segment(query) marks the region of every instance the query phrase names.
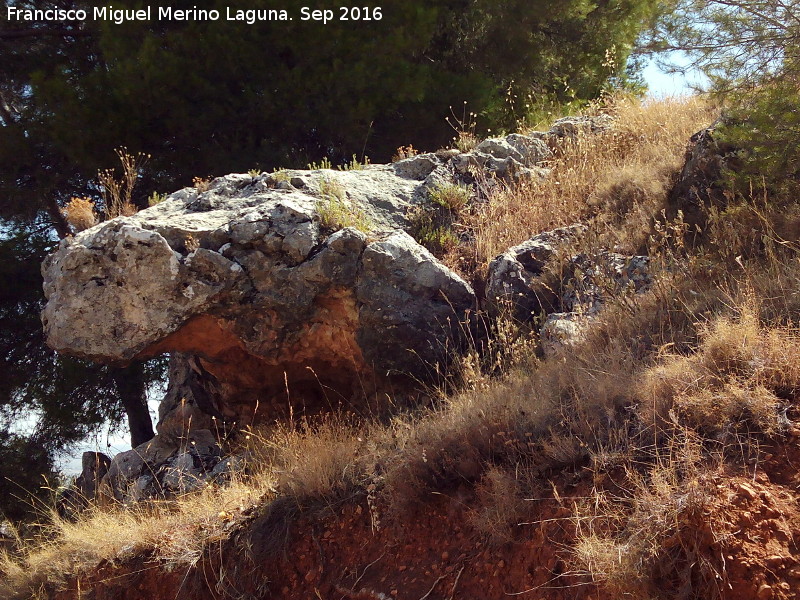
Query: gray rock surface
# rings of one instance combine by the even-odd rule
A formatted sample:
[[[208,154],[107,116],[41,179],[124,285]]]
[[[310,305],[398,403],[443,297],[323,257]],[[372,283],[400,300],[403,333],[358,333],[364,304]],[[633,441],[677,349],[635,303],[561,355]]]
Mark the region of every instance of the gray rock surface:
[[[522,243],[509,249],[491,261],[489,266],[486,293],[491,308],[495,313],[510,309],[516,319],[526,321],[542,312],[552,311],[557,301],[553,290],[542,277],[545,266],[557,253],[563,247],[586,229],[581,224],[541,233]]]
[[[490,138],[483,141],[475,148],[476,152],[490,155],[498,159],[512,158],[516,162],[526,166],[532,166],[552,158],[552,153],[543,138],[518,134],[511,134],[503,138]]]
[[[625,256],[617,253],[602,251],[593,256],[583,254],[572,257],[567,268],[568,276],[562,286],[561,307],[563,312],[553,313],[548,315],[540,330],[540,338],[543,352],[547,356],[555,355],[584,340],[586,329],[597,316],[609,300],[629,294],[641,293],[649,289],[653,281],[649,257],[645,256]]]
[[[572,257],[570,261],[570,279],[564,286],[562,297],[562,306],[565,311],[594,315],[608,298],[617,297],[624,293],[646,291],[652,282],[652,276],[649,270],[649,256],[627,256],[612,252],[602,251],[593,256],[582,254]]]
[[[540,342],[543,353],[546,357],[556,356],[584,340],[586,328],[590,322],[591,316],[574,312],[561,313],[552,313],[548,315],[540,330]]]
[[[561,118],[555,121],[548,132],[551,139],[557,140],[566,138],[571,139],[575,139],[580,135],[601,133],[610,130],[614,121],[613,117],[607,114],[601,114],[592,116],[574,116]]]
[[[476,299],[470,286],[434,258],[406,232],[408,208],[428,201],[426,181],[434,169],[454,160],[432,154],[414,157],[393,165],[379,165],[351,171],[289,171],[259,176],[231,175],[214,180],[206,191],[184,188],[153,208],[106,222],[66,240],[43,266],[47,304],[42,316],[48,342],[55,350],[94,360],[121,364],[165,352],[180,353],[187,358],[182,371],[171,373],[167,408],[162,413],[158,431],[174,437],[191,422],[193,428],[211,428],[209,417],[250,422],[257,417],[269,418],[271,404],[285,409],[287,389],[301,406],[352,400],[371,382],[378,386],[397,373],[420,380],[432,372]],[[322,225],[320,210],[333,194],[344,209],[368,215],[369,231],[346,227],[334,232]],[[262,414],[254,415],[257,400]]]
[[[215,470],[221,459],[221,449],[217,439],[210,431],[202,429],[188,431],[181,438],[175,439],[160,435],[134,449],[119,453],[112,459],[106,475],[102,478],[98,493],[104,497],[105,501],[126,503],[187,493],[204,485],[219,475]]]
[[[545,355],[550,356],[561,352],[584,339],[586,328],[609,300],[626,294],[646,291],[653,281],[649,266],[649,256],[627,256],[602,250],[594,255],[579,254],[574,256],[564,255],[563,275],[558,279],[553,272],[549,280],[544,276],[547,265],[557,257],[559,252],[567,252],[569,243],[586,230],[584,225],[573,225],[539,234],[501,254],[490,263],[486,291],[490,309],[497,315],[508,309],[515,319],[525,322],[544,314],[544,321],[540,329],[541,346]]]
[[[669,196],[666,214],[667,220],[674,220],[680,212],[685,223],[691,227],[692,235],[687,236],[687,242],[693,244],[701,244],[706,240],[709,208],[713,206],[721,210],[729,204],[731,196],[726,191],[724,172],[729,171],[736,172],[741,166],[741,158],[739,149],[729,142],[720,140],[714,131],[721,121],[717,121],[709,127],[694,134],[690,140],[682,169]]]

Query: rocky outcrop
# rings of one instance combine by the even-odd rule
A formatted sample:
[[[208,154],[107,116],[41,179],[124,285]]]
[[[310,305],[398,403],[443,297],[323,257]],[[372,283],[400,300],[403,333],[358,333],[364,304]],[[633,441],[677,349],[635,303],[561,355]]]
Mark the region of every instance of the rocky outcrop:
[[[192,367],[222,418],[251,418],[257,399],[267,415],[271,397],[285,406],[287,390],[302,404],[348,401],[369,382],[380,382],[397,374],[421,378],[434,368],[474,301],[473,290],[404,231],[406,208],[427,200],[424,181],[398,176],[408,163],[346,172],[294,172],[256,177],[233,175],[215,180],[207,190],[183,189],[155,207],[130,217],[111,220],[65,241],[43,266],[48,303],[42,315],[48,342],[56,350],[98,361],[123,363],[165,352],[180,352],[194,357]],[[337,210],[365,213],[371,225],[366,233],[350,226],[331,233],[319,216],[329,202],[339,203]]]
[[[716,123],[710,127],[694,134],[691,138],[686,154],[684,165],[678,178],[670,193],[666,216],[670,220],[675,219],[680,211],[684,222],[693,227],[692,235],[689,240],[702,241],[708,217],[708,210],[711,206],[724,207],[728,202],[723,176],[724,171],[736,171],[740,166],[740,159],[737,155],[737,149],[728,143],[720,142],[715,136]]]
[[[614,121],[613,116],[606,114],[599,114],[590,116],[572,116],[559,119],[554,122],[547,134],[549,140],[551,144],[564,139],[569,139],[573,140],[582,135],[600,134],[608,131],[612,128]]]
[[[135,502],[152,498],[184,494],[224,475],[232,468],[232,458],[223,461],[220,439],[207,429],[188,430],[178,439],[162,435],[134,449],[117,454],[112,461],[98,491],[106,501]]]
[[[48,344],[59,352],[118,365],[164,353],[171,353],[169,383],[154,441],[115,456],[103,478],[103,496],[125,501],[187,491],[215,476],[222,460],[218,440],[228,429],[287,414],[349,406],[372,409],[389,390],[395,403],[436,373],[469,332],[467,322],[477,300],[471,287],[412,238],[410,214],[431,204],[430,192],[448,185],[467,186],[477,202],[499,182],[545,177],[551,142],[560,136],[558,127],[548,134],[514,135],[486,140],[470,153],[448,150],[414,156],[390,165],[368,165],[350,170],[288,170],[259,175],[235,174],[174,193],[150,209],[103,223],[65,240],[43,265],[46,305],[42,317]],[[528,290],[534,261],[546,261],[545,237],[539,243],[511,250],[492,285],[498,295]]]
[[[573,225],[539,234],[520,244],[511,248],[491,261],[489,266],[486,293],[492,311],[498,313],[509,308],[515,318],[522,321],[528,320],[542,312],[551,312],[556,309],[558,300],[555,292],[543,277],[545,266],[556,256],[557,252],[586,229],[581,225]]]
[[[475,300],[472,288],[440,263],[408,234],[410,209],[428,203],[430,189],[445,184],[471,184],[478,176],[490,179],[543,175],[539,164],[551,155],[545,143],[536,137],[513,135],[483,142],[475,152],[444,151],[415,156],[390,165],[369,165],[352,170],[283,171],[255,176],[231,175],[214,180],[204,189],[187,188],[173,194],[160,204],[134,215],[108,221],[64,241],[43,266],[47,304],[42,316],[48,343],[58,351],[98,361],[122,364],[168,351],[189,355],[195,384],[194,402],[217,403],[210,414],[223,418],[252,417],[244,407],[279,396],[284,406],[287,381],[300,402],[319,402],[329,390],[338,402],[364,390],[364,381],[379,382],[397,374],[423,379],[437,364]]]
[[[585,330],[608,300],[626,293],[646,291],[652,282],[648,256],[627,256],[603,250],[592,255],[580,254],[568,257],[569,244],[587,230],[583,225],[574,225],[539,234],[496,257],[490,264],[487,285],[487,298],[495,314],[508,313],[521,323],[543,317],[540,333],[541,348],[546,355],[553,355],[584,339]],[[560,252],[563,256],[563,264],[547,278],[546,269],[557,262]]]

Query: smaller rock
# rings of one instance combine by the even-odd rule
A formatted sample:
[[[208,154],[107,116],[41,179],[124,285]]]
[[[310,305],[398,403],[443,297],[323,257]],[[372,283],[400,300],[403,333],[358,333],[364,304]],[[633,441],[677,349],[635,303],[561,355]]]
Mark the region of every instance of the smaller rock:
[[[160,496],[158,489],[154,485],[155,479],[152,475],[146,474],[137,478],[125,491],[125,502],[139,502]]]
[[[762,583],[759,587],[757,591],[756,595],[759,600],[768,600],[774,596],[774,592],[771,586],[766,583]]]
[[[626,256],[611,252],[603,251],[591,256],[580,254],[570,260],[571,267],[570,280],[566,283],[562,297],[562,306],[566,311],[593,314],[597,312],[605,301],[627,291],[640,292],[647,291],[653,280],[649,270],[649,256]]]
[[[201,476],[202,472],[200,468],[195,466],[195,459],[191,452],[184,452],[179,454],[168,462],[162,469],[162,473],[160,478],[162,486],[165,490],[179,495],[195,489],[202,483]]]
[[[425,180],[437,167],[440,163],[435,154],[422,154],[402,160],[393,164],[394,171],[398,176],[419,181]]]
[[[569,313],[553,313],[548,316],[540,331],[541,347],[545,355],[550,357],[559,355],[567,349],[585,340],[585,330],[591,319],[587,315],[571,312]]]
[[[56,503],[56,509],[61,517],[72,517],[96,502],[100,494],[102,480],[108,472],[111,460],[106,454],[89,451],[82,454],[82,471],[73,484],[61,494]]]
[[[137,480],[141,475],[146,466],[141,454],[135,449],[119,453],[112,459],[107,473],[102,481],[103,489],[104,493],[119,501],[123,501],[131,483]]]
[[[520,244],[511,248],[491,261],[488,272],[486,296],[492,312],[496,314],[507,308],[511,308],[516,319],[526,321],[542,311],[553,310],[557,301],[554,292],[541,279],[546,263],[554,257],[559,249],[586,229],[583,225],[573,225],[547,232],[543,232]]]
[[[496,158],[505,159],[510,157],[521,163],[524,161],[523,155],[511,144],[506,139],[492,138],[488,138],[476,146],[475,151],[488,154]]]
[[[74,486],[84,499],[89,502],[93,502],[97,496],[100,483],[102,479],[108,472],[111,460],[107,455],[99,452],[88,451],[83,453],[82,458],[82,469],[81,473],[75,481]]]
[[[229,482],[233,475],[237,473],[241,473],[244,469],[246,462],[246,457],[239,455],[233,455],[220,460],[208,475],[208,482],[220,483]]]
[[[0,550],[10,549],[16,544],[16,537],[13,527],[9,521],[0,522]]]
[[[521,156],[520,162],[526,165],[534,165],[552,158],[552,153],[546,143],[546,134],[540,132],[536,132],[530,135],[514,134],[507,135],[505,139]]]
[[[556,120],[548,132],[551,138],[560,139],[566,138],[571,139],[575,139],[581,134],[596,134],[610,130],[613,124],[614,120],[610,115],[603,114],[592,116],[566,117]]]

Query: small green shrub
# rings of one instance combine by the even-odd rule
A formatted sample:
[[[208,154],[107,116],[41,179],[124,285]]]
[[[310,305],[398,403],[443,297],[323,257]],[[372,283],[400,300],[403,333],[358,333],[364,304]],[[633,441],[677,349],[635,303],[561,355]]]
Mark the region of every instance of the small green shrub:
[[[429,192],[429,196],[432,202],[457,214],[467,204],[471,197],[472,190],[469,186],[461,184],[443,184],[434,187]]]
[[[319,163],[313,162],[307,165],[308,170],[317,170],[332,169],[332,165],[330,161],[327,157],[323,157]]]
[[[167,196],[166,194],[160,194],[154,191],[148,198],[148,206],[152,207],[157,205],[166,200]]]
[[[276,169],[272,174],[272,179],[276,182],[288,182],[290,179],[290,177],[287,170],[283,169]]]
[[[353,154],[351,161],[344,164],[344,165],[339,167],[339,169],[344,171],[361,170],[370,164],[369,157],[364,156],[363,162],[358,160],[357,156]]]
[[[432,224],[420,227],[417,233],[417,240],[432,253],[437,256],[440,256],[455,248],[459,242],[459,238],[451,228],[444,226],[438,226]]]
[[[368,233],[374,229],[375,225],[371,218],[362,210],[353,206],[347,201],[345,191],[341,184],[328,178],[324,178],[319,181],[319,192],[322,198],[317,204],[316,208],[322,227],[326,229],[337,230],[347,227],[353,227],[364,233]]]
[[[459,243],[459,237],[453,229],[453,215],[449,210],[444,210],[437,204],[435,207],[414,207],[407,215],[411,225],[410,233],[415,239],[435,256],[440,259],[449,252],[455,249]]]

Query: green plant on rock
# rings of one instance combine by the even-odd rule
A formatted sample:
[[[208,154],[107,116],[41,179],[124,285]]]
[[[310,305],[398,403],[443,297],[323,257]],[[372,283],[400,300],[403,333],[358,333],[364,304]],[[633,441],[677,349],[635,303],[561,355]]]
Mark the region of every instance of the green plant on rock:
[[[336,231],[348,227],[353,227],[364,233],[369,233],[376,227],[369,215],[359,208],[351,205],[347,199],[344,187],[336,181],[323,177],[319,182],[319,192],[322,199],[317,202],[316,209],[322,228]]]
[[[452,212],[457,214],[467,204],[471,197],[472,191],[468,185],[448,183],[435,186],[429,192],[429,196],[432,202],[437,205],[447,209]]]
[[[354,153],[350,162],[347,162],[343,165],[338,168],[343,171],[362,170],[366,166],[370,165],[369,157],[364,157],[363,161],[359,161],[356,155]]]
[[[167,198],[167,194],[160,194],[154,191],[148,198],[148,206],[151,207],[155,206],[163,202]]]
[[[307,165],[308,170],[319,170],[332,169],[332,165],[330,161],[327,157],[323,157],[319,163],[312,162]]]
[[[290,177],[288,171],[285,169],[277,169],[271,174],[273,181],[278,182],[286,182],[290,181]]]
[[[417,241],[438,258],[442,257],[448,252],[457,247],[459,243],[459,237],[453,229],[452,216],[448,211],[444,211],[439,208],[429,209],[418,207],[409,212],[408,217],[411,223],[411,234]]]

